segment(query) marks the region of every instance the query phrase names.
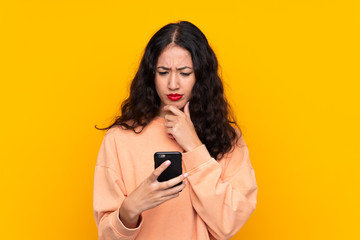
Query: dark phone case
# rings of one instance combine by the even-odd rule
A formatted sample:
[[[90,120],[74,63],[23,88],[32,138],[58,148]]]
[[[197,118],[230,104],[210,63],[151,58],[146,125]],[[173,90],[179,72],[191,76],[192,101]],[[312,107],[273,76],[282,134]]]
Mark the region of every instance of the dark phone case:
[[[178,176],[182,174],[182,154],[179,152],[157,152],[154,154],[155,168],[156,168],[160,166],[161,164],[167,160],[170,160],[171,162],[170,166],[161,173],[157,180],[160,182],[166,181]],[[160,155],[165,155],[165,157],[161,158]],[[181,183],[175,185],[174,187],[179,185],[183,182],[179,182]]]

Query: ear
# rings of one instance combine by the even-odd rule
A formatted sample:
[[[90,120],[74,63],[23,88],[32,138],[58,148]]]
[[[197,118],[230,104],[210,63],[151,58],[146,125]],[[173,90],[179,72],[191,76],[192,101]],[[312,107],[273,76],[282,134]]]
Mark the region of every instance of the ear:
[[[189,103],[188,101],[185,105],[184,110],[185,115],[189,117],[191,120],[189,108]]]

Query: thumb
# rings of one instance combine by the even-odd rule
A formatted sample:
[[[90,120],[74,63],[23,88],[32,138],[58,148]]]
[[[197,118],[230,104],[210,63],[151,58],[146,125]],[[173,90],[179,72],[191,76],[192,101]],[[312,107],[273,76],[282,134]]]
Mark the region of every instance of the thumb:
[[[189,117],[190,117],[189,104],[189,103],[188,101],[185,105],[184,110],[185,115]]]

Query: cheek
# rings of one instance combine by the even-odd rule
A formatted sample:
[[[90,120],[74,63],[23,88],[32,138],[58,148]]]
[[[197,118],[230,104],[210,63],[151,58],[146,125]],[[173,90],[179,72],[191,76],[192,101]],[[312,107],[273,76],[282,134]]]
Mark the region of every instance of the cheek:
[[[194,78],[190,80],[187,87],[187,90],[190,94],[191,93],[193,88],[195,84],[195,78]]]
[[[159,79],[156,77],[155,78],[155,88],[159,96],[163,95],[161,94],[164,90],[164,82]]]

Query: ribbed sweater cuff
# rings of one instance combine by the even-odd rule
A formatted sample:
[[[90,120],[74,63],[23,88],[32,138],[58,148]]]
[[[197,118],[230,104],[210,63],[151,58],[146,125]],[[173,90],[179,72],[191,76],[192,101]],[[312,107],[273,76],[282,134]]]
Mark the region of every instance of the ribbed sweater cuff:
[[[184,163],[185,171],[190,174],[196,171],[201,165],[206,164],[212,161],[214,161],[211,157],[205,145],[203,144],[188,152],[182,154],[182,158]]]
[[[121,221],[119,217],[119,210],[118,208],[114,215],[112,222],[113,226],[119,234],[120,235],[126,237],[130,239],[134,239],[138,233],[141,227],[143,221],[141,215],[140,216],[140,222],[138,227],[134,228],[127,228]]]

